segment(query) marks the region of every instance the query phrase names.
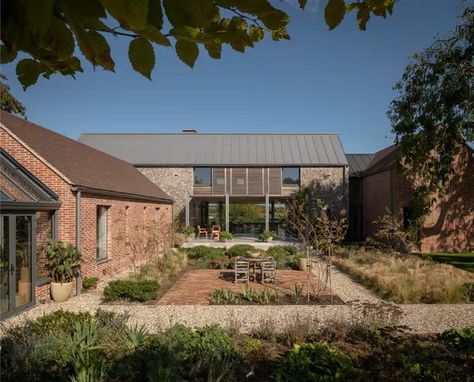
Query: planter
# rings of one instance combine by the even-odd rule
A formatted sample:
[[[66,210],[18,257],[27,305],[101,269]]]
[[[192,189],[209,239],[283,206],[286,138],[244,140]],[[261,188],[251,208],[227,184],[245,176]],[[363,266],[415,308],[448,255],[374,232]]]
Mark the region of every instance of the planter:
[[[62,283],[58,283],[52,282],[50,284],[51,295],[52,299],[56,302],[64,302],[68,300],[72,292],[73,286],[73,282]]]
[[[267,242],[272,242],[273,241],[273,237],[270,237],[265,240]]]
[[[308,259],[305,257],[301,257],[303,258],[298,258],[298,265],[300,270],[303,271],[307,271],[308,269]]]

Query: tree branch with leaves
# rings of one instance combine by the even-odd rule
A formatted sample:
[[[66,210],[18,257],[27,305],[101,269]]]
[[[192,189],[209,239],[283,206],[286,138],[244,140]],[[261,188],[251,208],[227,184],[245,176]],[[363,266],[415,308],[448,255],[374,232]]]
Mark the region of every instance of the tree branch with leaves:
[[[84,69],[75,48],[95,67],[100,67],[108,71],[115,71],[115,66],[107,36],[131,39],[127,53],[132,66],[137,72],[150,79],[156,60],[155,46],[162,48],[174,48],[179,59],[192,69],[203,47],[212,59],[220,59],[223,45],[227,45],[236,51],[242,52],[258,43],[268,34],[275,41],[290,38],[287,29],[290,16],[267,0],[40,0],[4,0],[1,4],[1,39],[0,60],[2,64],[14,62],[21,52],[29,56],[16,62],[16,72],[21,85],[26,88],[36,83],[39,76],[47,78],[56,73],[73,76]],[[359,29],[364,30],[371,14],[384,17],[393,12],[394,0],[360,0],[350,3],[340,0],[327,0],[324,19],[331,30],[340,24],[347,12],[356,11]],[[300,8],[305,9],[307,0],[299,0]]]
[[[474,141],[474,7],[467,7],[460,18],[461,22],[448,38],[439,38],[429,47],[423,51],[414,55],[412,63],[407,66],[401,80],[393,88],[400,94],[391,104],[388,113],[396,138],[396,142],[401,147],[401,167],[410,178],[416,183],[412,206],[416,212],[411,220],[419,225],[423,224],[423,219],[429,212],[434,199],[443,194],[445,181],[453,174],[453,158],[458,154],[460,145]]]

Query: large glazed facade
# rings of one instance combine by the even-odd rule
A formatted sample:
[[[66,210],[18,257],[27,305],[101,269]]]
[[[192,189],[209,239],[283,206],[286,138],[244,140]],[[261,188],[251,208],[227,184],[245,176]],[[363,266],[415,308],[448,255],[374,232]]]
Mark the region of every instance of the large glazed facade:
[[[82,142],[131,162],[148,178],[175,199],[174,214],[179,223],[190,226],[208,226],[215,223],[235,234],[256,235],[265,230],[273,230],[281,237],[285,235],[285,229],[281,217],[284,201],[300,187],[311,187],[314,197],[322,199],[331,210],[335,211],[347,208],[348,169],[346,159],[337,134],[209,134],[184,133],[180,134],[87,134],[80,137]]]
[[[19,312],[44,299],[50,299],[44,245],[49,238],[65,241],[76,245],[82,254],[81,269],[82,277],[106,278],[131,266],[130,244],[137,240],[143,240],[149,235],[159,235],[161,245],[168,246],[171,238],[172,199],[129,164],[111,156],[1,111],[0,142],[0,245],[1,318],[7,317]],[[155,227],[152,234],[147,226]]]

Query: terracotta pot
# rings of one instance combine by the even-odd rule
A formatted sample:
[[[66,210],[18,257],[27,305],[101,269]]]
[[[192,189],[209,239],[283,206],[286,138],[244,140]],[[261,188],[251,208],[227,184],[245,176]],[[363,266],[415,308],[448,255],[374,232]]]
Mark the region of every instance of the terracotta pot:
[[[302,258],[298,258],[298,265],[300,270],[303,271],[307,271],[308,267],[308,262],[306,257],[300,257]]]
[[[52,299],[56,302],[64,302],[68,300],[72,292],[73,286],[73,282],[63,283],[59,283],[51,282],[50,285],[51,295]]]

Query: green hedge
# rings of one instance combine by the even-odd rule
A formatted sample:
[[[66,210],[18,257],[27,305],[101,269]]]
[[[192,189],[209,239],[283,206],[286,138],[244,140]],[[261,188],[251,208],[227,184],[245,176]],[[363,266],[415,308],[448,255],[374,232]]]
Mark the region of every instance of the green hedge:
[[[298,269],[297,258],[304,256],[301,252],[297,247],[293,246],[271,246],[266,252],[268,256],[272,256],[275,260],[277,264],[277,269]]]
[[[113,301],[122,300],[144,302],[156,299],[158,290],[158,284],[156,280],[117,280],[109,283],[104,290],[104,301],[108,302]]]
[[[188,257],[191,259],[218,259],[226,257],[225,252],[225,250],[221,248],[216,248],[200,245],[202,246],[198,246],[191,248],[187,249]]]
[[[257,251],[259,250],[255,247],[251,245],[247,244],[238,244],[231,247],[227,250],[227,255],[230,257],[236,257],[247,256],[247,252],[252,251]]]

